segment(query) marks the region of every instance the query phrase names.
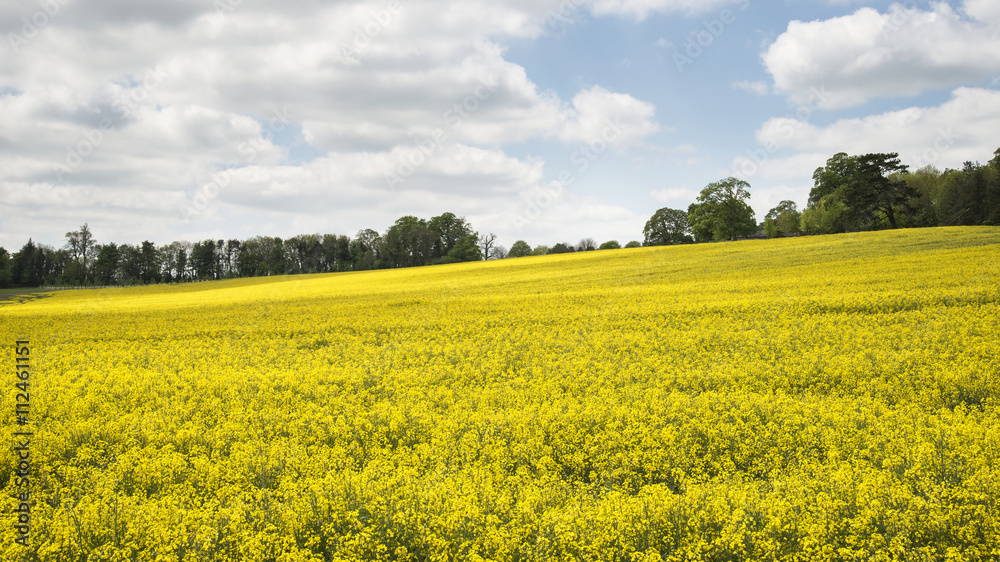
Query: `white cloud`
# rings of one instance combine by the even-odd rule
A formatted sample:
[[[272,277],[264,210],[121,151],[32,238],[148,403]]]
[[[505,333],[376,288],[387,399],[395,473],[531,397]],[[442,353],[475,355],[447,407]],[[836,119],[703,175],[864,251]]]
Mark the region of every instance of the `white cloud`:
[[[769,91],[769,87],[765,82],[759,81],[738,81],[733,84],[734,88],[761,96],[767,95]]]
[[[175,228],[202,233],[236,226],[292,223],[291,213],[327,217],[331,231],[350,233],[357,226],[382,228],[388,217],[452,210],[487,220],[512,204],[522,191],[543,185],[542,162],[506,155],[504,145],[542,138],[574,146],[607,138],[609,123],[622,127],[612,142],[616,148],[638,147],[659,129],[652,104],[598,85],[587,85],[568,99],[538,88],[522,67],[506,60],[501,41],[508,37],[534,37],[546,32],[546,15],[560,6],[560,0],[488,2],[484,0],[445,3],[413,0],[394,10],[388,0],[328,3],[311,0],[231,2],[233,11],[218,14],[212,2],[161,0],[133,4],[124,0],[95,0],[86,4],[70,3],[39,32],[0,59],[0,108],[5,120],[0,135],[0,191],[21,194],[0,204],[4,220],[0,244],[22,232],[66,232],[64,214],[105,227],[107,232],[128,232],[118,221],[129,222],[136,233],[149,231],[141,217],[180,221],[178,207],[224,167],[232,180],[193,223]],[[434,153],[396,192],[389,192],[384,175],[427,138],[441,134]],[[594,6],[596,12],[633,16],[644,10],[691,10],[694,2],[657,2]],[[33,1],[6,3],[0,10],[2,29],[18,30],[22,17],[39,8]],[[298,131],[320,157],[304,164],[292,156],[287,136]],[[88,152],[67,173],[54,174],[53,163],[67,165],[68,147]],[[112,123],[96,142],[91,135],[105,119]],[[35,193],[39,206],[22,207]]]
[[[800,179],[804,184],[815,169],[836,153],[862,154],[874,152],[898,152],[903,163],[914,170],[930,164],[940,169],[961,167],[965,161],[987,161],[1000,144],[995,132],[1000,129],[1000,91],[974,88],[957,88],[950,100],[939,106],[927,107],[914,107],[856,119],[841,119],[824,128],[794,119],[778,118],[769,120],[755,133],[760,147],[733,160],[733,169],[751,171],[750,176],[785,180]]]
[[[699,194],[698,190],[683,187],[679,188],[667,188],[650,191],[650,195],[656,203],[667,204],[676,208],[686,210],[690,204],[695,202]]]
[[[630,17],[641,21],[653,13],[677,12],[689,14],[698,14],[735,4],[745,5],[749,0],[741,0],[737,1],[731,0],[591,0],[590,4],[592,12],[596,15],[605,15],[609,14]]]
[[[640,101],[629,95],[610,92],[603,88],[596,86],[579,92],[572,100],[572,108],[565,117],[565,122],[558,136],[564,141],[572,143],[578,142],[589,143],[602,139],[616,145],[635,143],[659,131],[659,127],[652,119],[656,108],[651,104]]]
[[[980,21],[992,23],[994,25],[1000,23],[1000,4],[993,0],[965,0],[962,10],[970,16]]]
[[[829,94],[822,107],[833,108],[855,106],[877,97],[913,96],[929,90],[979,84],[995,75],[1000,65],[1000,21],[995,2],[969,0],[963,10],[973,19],[965,18],[945,3],[933,3],[929,11],[894,3],[885,14],[871,8],[863,8],[850,15],[822,21],[805,22],[792,21],[786,31],[763,53],[763,61],[774,80],[776,89],[800,103],[805,102],[813,88],[824,88]]]

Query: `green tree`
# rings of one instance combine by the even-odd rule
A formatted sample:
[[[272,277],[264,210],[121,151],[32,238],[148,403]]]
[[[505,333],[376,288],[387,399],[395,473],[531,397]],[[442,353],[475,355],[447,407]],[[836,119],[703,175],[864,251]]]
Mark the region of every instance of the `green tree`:
[[[11,257],[11,281],[14,286],[22,286],[35,287],[40,286],[44,282],[48,267],[43,249],[29,238],[28,242],[17,252]]]
[[[449,255],[453,248],[466,237],[475,233],[471,226],[464,218],[458,217],[453,213],[446,212],[438,216],[432,217],[427,223],[427,227],[434,233],[434,240],[432,252],[432,258],[440,258]]]
[[[532,250],[529,244],[523,240],[519,240],[513,243],[508,253],[508,258],[513,258],[530,256],[532,254]]]
[[[942,181],[943,174],[934,167],[929,165],[906,176],[905,180],[917,195],[910,202],[910,210],[899,218],[902,227],[932,227],[938,225],[937,209],[935,203]]]
[[[142,253],[140,247],[127,244],[123,244],[118,247],[119,257],[119,268],[116,276],[121,283],[131,285],[141,283],[142,269]],[[198,247],[198,243],[194,246]],[[214,248],[214,242],[212,244]]]
[[[161,265],[156,247],[153,242],[146,240],[141,243],[140,248],[140,276],[141,280],[144,284],[157,283],[161,280]]]
[[[781,237],[801,232],[800,224],[801,220],[801,214],[797,209],[795,202],[788,200],[784,200],[768,212],[762,227],[765,235],[769,238]]]
[[[566,243],[557,243],[548,250],[547,254],[557,254],[575,252],[575,249],[573,245]]]
[[[369,270],[377,268],[381,258],[381,254],[383,246],[382,239],[378,232],[372,229],[363,229],[357,233],[355,237],[350,243],[350,250],[354,270]]]
[[[98,285],[111,285],[116,283],[116,277],[119,266],[119,253],[118,246],[114,243],[98,244],[93,270],[93,275],[95,280]]]
[[[688,216],[695,238],[700,242],[710,240],[734,240],[740,236],[748,236],[758,230],[753,210],[747,202],[750,196],[749,192],[750,186],[746,181],[731,177],[711,184],[702,190],[696,202],[689,207]]]
[[[841,152],[828,159],[825,167],[816,168],[813,175],[814,185],[810,192],[807,208],[817,205],[823,200],[838,193],[855,176],[858,164],[858,158],[850,156],[845,153]]]
[[[7,288],[11,286],[12,282],[10,267],[10,255],[4,247],[0,247],[0,288]]]
[[[843,202],[836,195],[822,199],[817,205],[808,207],[801,215],[800,226],[800,231],[812,234],[828,234],[845,232],[845,217],[847,210]]]
[[[482,251],[480,246],[478,237],[474,234],[469,234],[458,241],[449,252],[447,256],[452,261],[456,262],[479,261],[483,260]]]
[[[531,255],[533,256],[544,255],[548,254],[550,250],[549,246],[545,245],[538,245],[532,250]]]
[[[1000,224],[1000,171],[992,163],[986,166],[976,163],[966,162],[962,170],[946,172],[941,192],[938,215],[940,224],[945,226],[964,225],[989,225]]]
[[[216,252],[216,243],[212,240],[205,240],[207,241],[195,243],[191,253],[191,259],[195,274],[196,279],[202,280],[215,279],[217,259]],[[133,267],[129,265],[130,272],[134,270],[134,273],[129,274],[129,278],[137,278],[141,276],[142,269],[141,265],[141,254],[134,257],[130,256],[131,252],[125,251],[122,254],[123,261],[131,262],[133,260],[140,262],[137,266]]]
[[[638,241],[633,240],[633,241],[628,242],[625,246],[625,248],[638,248],[642,247],[642,244]]]
[[[599,250],[616,249],[621,249],[622,247],[620,243],[616,240],[610,240],[600,245]]]
[[[827,160],[826,166],[817,168],[813,173],[814,185],[810,192],[808,203],[800,218],[800,229],[811,234],[830,234],[859,229],[848,218],[847,207],[844,201],[844,192],[848,183],[854,178],[857,168],[857,158],[841,152]]]
[[[666,207],[658,210],[647,222],[643,230],[644,238],[643,246],[658,246],[694,243],[694,239],[691,234],[691,225],[688,219],[688,215],[685,211]]]
[[[68,259],[63,276],[64,281],[70,284],[77,285],[88,282],[92,260],[96,250],[96,244],[87,222],[76,231],[65,233],[66,241],[65,249],[68,253]]]
[[[841,188],[843,192],[843,201],[847,207],[849,215],[859,223],[873,229],[879,227],[884,219],[892,229],[898,228],[897,214],[901,211],[906,212],[909,208],[909,201],[919,195],[905,180],[905,176],[908,172],[908,166],[901,164],[897,153],[873,153],[857,157],[855,166],[849,180]]]
[[[387,268],[399,268],[421,266],[430,263],[432,258],[436,235],[427,225],[426,221],[410,215],[399,218],[386,232],[383,241],[383,252],[381,257],[382,267]]]
[[[337,272],[350,271],[352,264],[350,249],[350,238],[345,235],[337,235],[325,234],[322,238],[322,265],[323,271],[332,272]]]

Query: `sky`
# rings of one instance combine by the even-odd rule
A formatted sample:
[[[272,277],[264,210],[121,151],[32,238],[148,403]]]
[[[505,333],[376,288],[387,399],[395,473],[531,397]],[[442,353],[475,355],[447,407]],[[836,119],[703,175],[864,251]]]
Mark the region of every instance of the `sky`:
[[[960,168],[965,161],[988,162],[1000,143],[1000,3],[995,0],[872,2],[845,0],[346,0],[4,0],[0,13],[0,245],[13,252],[31,239],[62,248],[66,233],[87,222],[97,243],[170,242],[322,233],[354,235],[363,228],[383,231],[405,214],[427,219],[451,211],[508,248],[517,239],[537,244],[642,240],[643,225],[659,207],[687,209],[706,185],[733,176],[747,181],[758,221],[783,199],[805,206],[815,169],[836,153],[897,152],[909,167]]]

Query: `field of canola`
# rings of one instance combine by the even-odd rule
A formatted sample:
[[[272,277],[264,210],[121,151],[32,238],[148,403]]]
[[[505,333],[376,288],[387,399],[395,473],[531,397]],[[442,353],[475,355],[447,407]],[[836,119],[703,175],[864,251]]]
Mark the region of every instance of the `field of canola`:
[[[30,338],[32,351],[32,523],[29,547],[15,544],[15,457],[8,446],[0,467],[0,560],[53,561],[635,560],[997,560],[1000,549],[1000,227],[917,230],[587,253],[388,271],[272,278],[97,291],[61,291],[30,302],[0,304],[1,359],[12,367],[14,340]],[[4,367],[1,433],[14,433],[15,375]]]

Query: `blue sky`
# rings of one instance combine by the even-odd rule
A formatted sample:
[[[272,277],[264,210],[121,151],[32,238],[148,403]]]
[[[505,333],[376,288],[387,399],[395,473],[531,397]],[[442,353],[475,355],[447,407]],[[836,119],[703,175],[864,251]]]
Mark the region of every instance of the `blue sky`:
[[[661,206],[686,209],[706,184],[734,175],[748,181],[758,219],[784,198],[805,205],[814,169],[835,153],[898,152],[910,166],[960,167],[965,160],[987,161],[1000,144],[1000,4],[992,0],[873,2],[845,0],[655,0],[361,1],[171,0],[14,0],[0,7],[0,113],[0,245],[17,250],[29,237],[59,247],[64,233],[87,221],[99,242],[173,241],[318,233],[354,234],[362,227],[383,231],[403,214],[427,218],[448,211],[464,216],[481,232],[494,232],[505,247],[521,238],[533,245],[593,239],[641,240],[643,223]]]

